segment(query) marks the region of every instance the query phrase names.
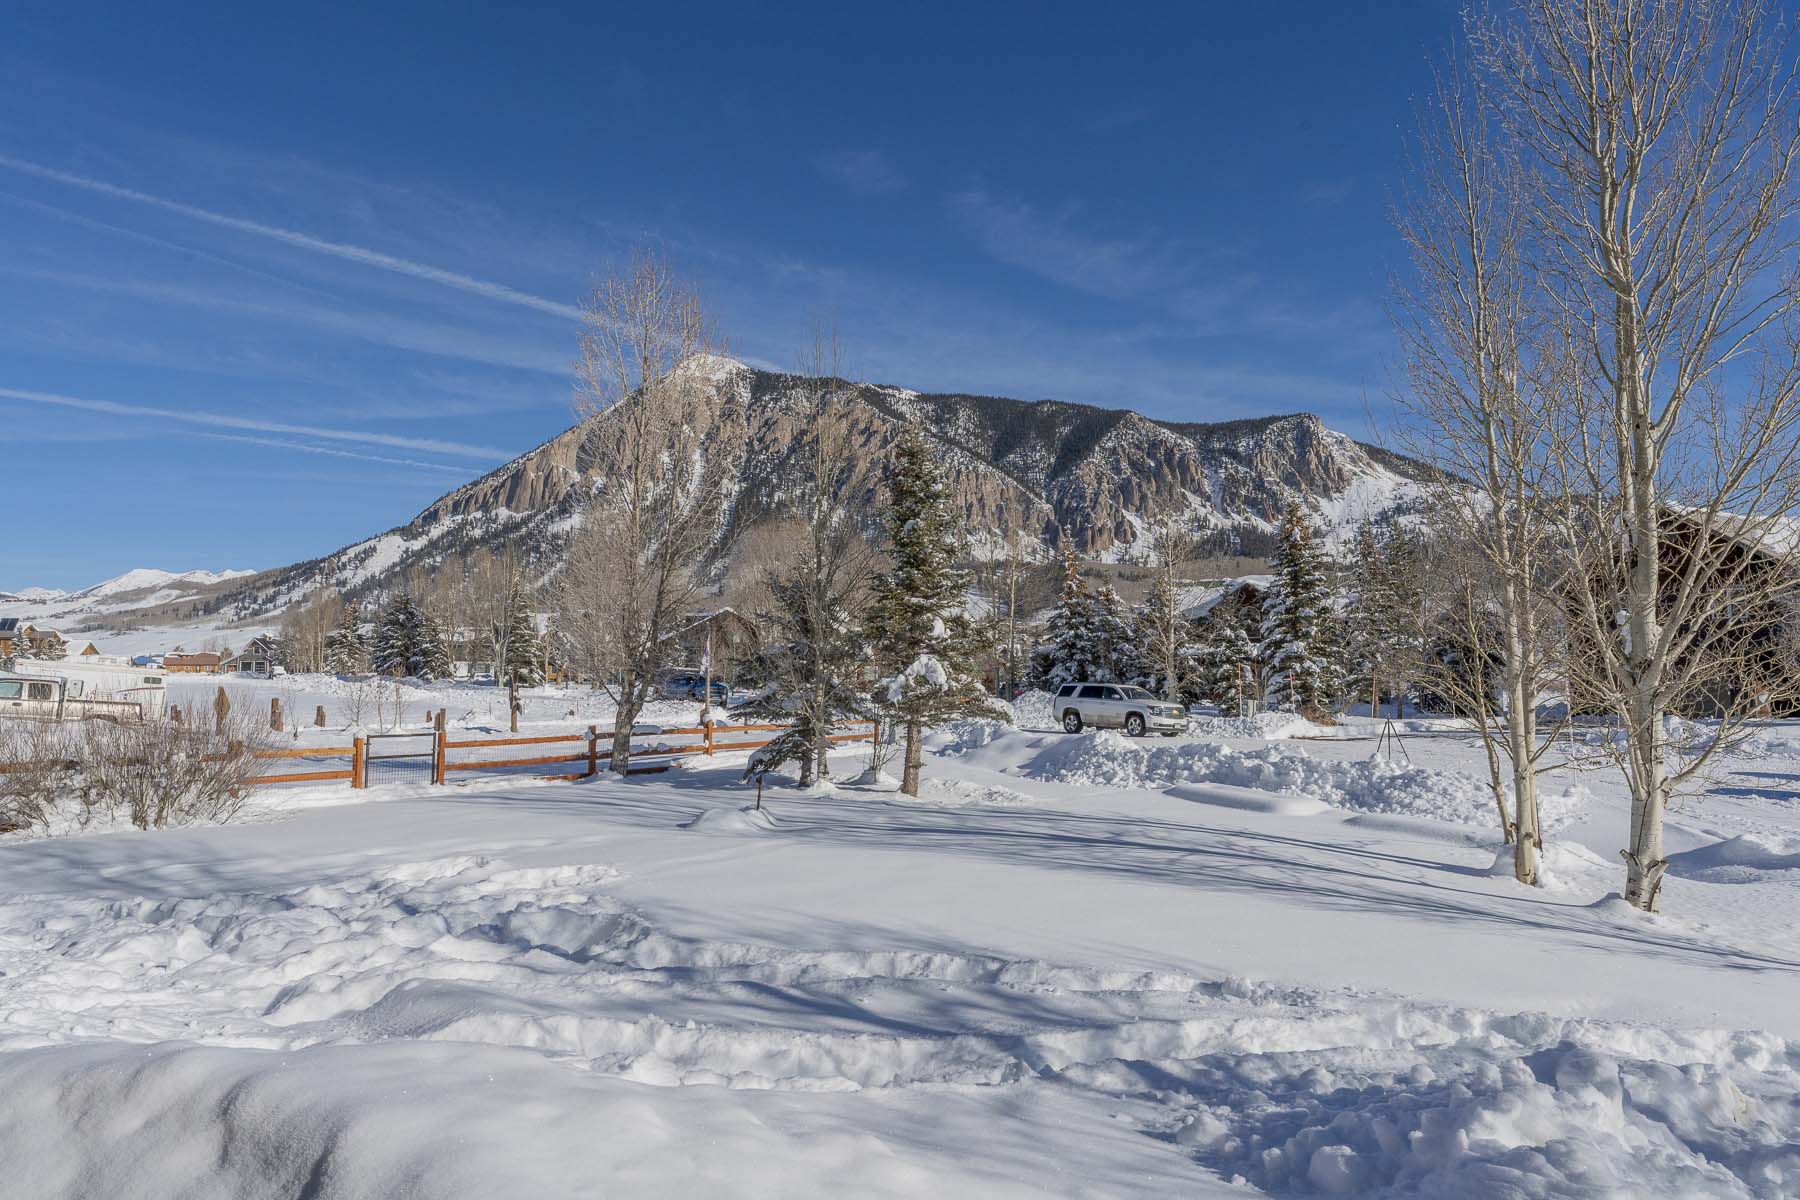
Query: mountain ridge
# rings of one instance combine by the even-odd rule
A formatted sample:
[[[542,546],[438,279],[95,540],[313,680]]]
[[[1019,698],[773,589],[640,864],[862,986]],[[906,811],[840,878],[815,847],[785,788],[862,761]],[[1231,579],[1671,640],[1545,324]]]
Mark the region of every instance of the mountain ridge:
[[[881,464],[907,422],[916,420],[942,448],[941,460],[976,554],[996,555],[1012,537],[1039,559],[1068,544],[1084,557],[1118,561],[1147,553],[1156,523],[1171,518],[1221,551],[1264,546],[1288,503],[1298,501],[1336,537],[1364,517],[1386,517],[1418,505],[1427,467],[1327,428],[1317,416],[1304,411],[1207,423],[1158,420],[1130,410],[1051,399],[1031,401],[960,393],[923,393],[889,384],[850,383],[852,432],[866,477]],[[413,568],[428,568],[459,551],[510,540],[543,577],[555,569],[560,542],[594,484],[604,476],[587,453],[602,415],[579,423],[487,473],[443,494],[406,523],[326,555],[240,580],[216,599],[242,616],[272,613],[322,586],[353,595],[382,593]],[[721,517],[720,548],[783,514],[807,425],[799,401],[809,393],[806,378],[715,358],[703,365],[708,385],[690,413],[690,435],[734,480]]]

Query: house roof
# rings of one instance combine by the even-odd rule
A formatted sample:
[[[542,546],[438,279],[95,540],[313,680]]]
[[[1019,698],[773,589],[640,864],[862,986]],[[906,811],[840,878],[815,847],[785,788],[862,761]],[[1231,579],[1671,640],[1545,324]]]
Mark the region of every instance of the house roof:
[[[166,655],[164,659],[165,665],[218,665],[221,661],[220,655],[212,652],[197,652],[195,653],[171,653]]]

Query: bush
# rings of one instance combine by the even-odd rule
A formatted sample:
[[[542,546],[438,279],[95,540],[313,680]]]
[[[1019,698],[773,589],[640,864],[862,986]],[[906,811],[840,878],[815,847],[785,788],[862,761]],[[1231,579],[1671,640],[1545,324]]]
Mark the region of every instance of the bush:
[[[227,717],[220,728],[155,721],[119,724],[100,721],[64,723],[0,721],[0,829],[35,829],[41,832],[126,820],[141,829],[228,821],[239,813],[253,788],[249,781],[269,768],[253,754],[271,744],[268,732],[246,717]]]

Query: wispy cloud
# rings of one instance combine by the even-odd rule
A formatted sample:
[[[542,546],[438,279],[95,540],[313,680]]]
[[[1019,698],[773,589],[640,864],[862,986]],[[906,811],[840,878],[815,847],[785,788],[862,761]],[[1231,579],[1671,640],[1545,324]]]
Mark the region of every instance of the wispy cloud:
[[[1303,191],[1300,198],[1306,204],[1321,207],[1328,207],[1343,203],[1354,191],[1354,182],[1351,178],[1316,182]]]
[[[269,421],[226,414],[168,408],[75,397],[38,391],[0,387],[0,398],[64,408],[128,417],[152,418],[208,427],[298,436],[488,460],[505,460],[511,457],[509,453],[495,448],[437,439],[405,437],[374,432]]]
[[[582,319],[580,308],[495,283],[356,245],[331,241],[300,232],[240,218],[1,154],[0,167],[49,181],[147,205],[230,230],[266,238],[299,248],[449,287],[470,294],[525,307],[572,320]]]
[[[197,431],[191,436],[213,440],[291,450],[314,454],[447,473],[467,479],[467,468],[404,458],[384,456],[313,445],[292,440],[245,434],[232,434],[202,431]]]
[[[952,208],[991,257],[1031,271],[1060,284],[1112,299],[1134,298],[1176,287],[1191,273],[1187,254],[1172,240],[1150,232],[1124,238],[1096,236],[1075,228],[1079,210],[1073,205],[1056,212],[1045,212],[1030,204],[1000,200],[977,188],[952,197]]]
[[[828,151],[814,157],[814,166],[824,176],[859,194],[866,195],[890,194],[902,190],[907,182],[905,175],[883,150],[865,148]]]
[[[271,317],[291,323],[300,323],[363,341],[438,356],[567,377],[572,356],[536,344],[388,314],[286,302],[258,302],[203,286],[149,281],[123,280],[65,272],[16,269],[0,265],[0,273],[67,286],[217,310],[239,316]]]

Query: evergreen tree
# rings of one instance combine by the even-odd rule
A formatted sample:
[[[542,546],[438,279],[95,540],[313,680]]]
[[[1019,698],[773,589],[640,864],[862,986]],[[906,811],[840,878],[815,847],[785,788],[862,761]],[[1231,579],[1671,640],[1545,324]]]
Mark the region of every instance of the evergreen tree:
[[[1393,695],[1397,713],[1410,683],[1419,670],[1426,643],[1424,556],[1417,538],[1396,522],[1381,529],[1366,524],[1358,533],[1349,574],[1351,593],[1341,624],[1345,645],[1345,666],[1354,692],[1368,696],[1371,715],[1377,715],[1383,694]]]
[[[326,636],[324,648],[324,668],[335,674],[356,674],[367,669],[368,648],[361,627],[362,617],[356,604],[346,603],[335,626]]]
[[[956,567],[958,521],[929,445],[919,425],[909,426],[896,447],[888,510],[884,516],[893,568],[875,578],[865,626],[880,662],[891,674],[878,686],[874,700],[879,711],[906,731],[902,791],[917,797],[922,761],[922,737],[925,727],[958,716],[991,715],[1005,720],[1003,711],[992,704],[970,666],[981,659],[980,633],[963,611],[970,577]]]
[[[21,624],[16,628],[12,643],[11,659],[14,664],[27,661],[36,657],[36,650],[27,626]]]
[[[67,645],[58,634],[51,630],[46,636],[35,652],[37,658],[48,661],[59,661],[65,659],[67,654]]]
[[[1348,570],[1349,593],[1343,616],[1346,685],[1353,695],[1369,696],[1371,716],[1378,710],[1382,684],[1386,682],[1387,632],[1385,621],[1386,597],[1386,568],[1381,540],[1373,523],[1365,522],[1357,531],[1353,544],[1353,556]]]
[[[1202,694],[1230,715],[1249,716],[1248,705],[1260,698],[1264,673],[1259,657],[1262,619],[1260,604],[1236,594],[1225,597],[1205,614],[1197,624],[1197,687]]]
[[[1045,690],[1054,692],[1065,683],[1110,680],[1109,665],[1103,655],[1103,639],[1096,602],[1080,575],[1078,562],[1072,549],[1066,549],[1063,556],[1063,582],[1057,603],[1046,621],[1043,640],[1034,652],[1032,661],[1034,682]]]
[[[516,575],[509,585],[502,613],[489,637],[496,678],[499,683],[515,679],[520,686],[537,686],[542,683],[543,646],[528,604],[529,596]]]
[[[1275,702],[1294,711],[1318,711],[1330,702],[1339,690],[1338,652],[1331,571],[1305,513],[1295,503],[1284,516],[1273,566],[1274,578],[1264,598],[1260,654],[1273,675]]]
[[[1116,590],[1109,584],[1103,584],[1094,592],[1092,625],[1095,641],[1093,656],[1099,667],[1097,678],[1109,682],[1129,680],[1139,673],[1143,657],[1141,649],[1136,643],[1136,635],[1131,616]]]
[[[428,680],[449,673],[449,657],[439,625],[419,609],[408,593],[400,592],[385,608],[378,623],[371,648],[371,658],[374,671],[386,675],[412,676]]]
[[[862,633],[845,601],[852,580],[840,580],[822,588],[820,575],[808,569],[809,554],[803,554],[789,569],[770,581],[771,605],[764,621],[771,634],[759,648],[751,670],[766,683],[761,695],[739,710],[745,716],[792,722],[792,729],[755,766],[760,772],[793,761],[799,763],[801,787],[810,786],[829,772],[824,753],[833,727],[845,721],[869,718],[873,709],[866,690],[857,686],[857,668],[865,657]]]

